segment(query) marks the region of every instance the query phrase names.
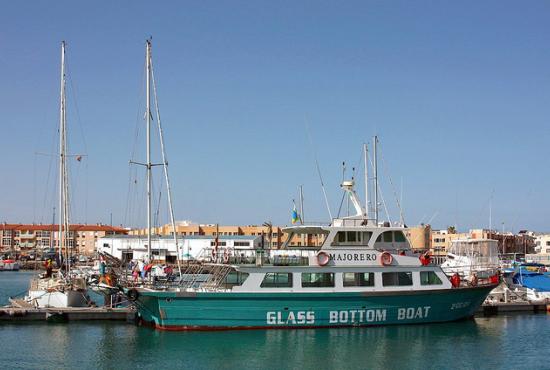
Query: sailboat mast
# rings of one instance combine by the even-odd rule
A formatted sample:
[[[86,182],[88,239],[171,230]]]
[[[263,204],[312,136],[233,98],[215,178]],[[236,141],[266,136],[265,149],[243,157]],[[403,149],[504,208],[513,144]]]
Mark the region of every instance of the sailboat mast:
[[[147,239],[148,242],[147,247],[147,257],[149,264],[151,261],[151,222],[152,202],[151,198],[152,194],[152,177],[151,171],[152,167],[151,160],[151,139],[150,135],[151,127],[150,89],[151,69],[151,40],[146,40],[146,66],[147,70],[146,89],[146,140],[147,142],[146,146],[147,158],[146,162],[147,174]]]
[[[65,172],[65,93],[65,42],[62,40],[61,47],[61,55],[60,102],[60,106],[59,147],[59,235],[58,233],[59,260],[61,261],[63,257],[63,248],[65,239],[63,231],[64,223],[63,223],[65,178],[64,174]]]

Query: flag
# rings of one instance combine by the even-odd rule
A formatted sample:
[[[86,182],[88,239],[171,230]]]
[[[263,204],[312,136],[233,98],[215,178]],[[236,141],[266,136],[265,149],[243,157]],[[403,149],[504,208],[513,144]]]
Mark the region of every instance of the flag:
[[[300,221],[300,217],[297,211],[296,206],[293,200],[292,221],[291,219],[293,225],[299,221]]]

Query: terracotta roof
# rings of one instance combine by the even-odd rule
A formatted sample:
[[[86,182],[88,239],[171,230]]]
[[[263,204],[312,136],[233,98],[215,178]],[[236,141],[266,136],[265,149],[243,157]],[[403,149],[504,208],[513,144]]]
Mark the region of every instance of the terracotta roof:
[[[23,231],[21,230],[42,231],[55,231],[59,230],[59,224],[14,224],[0,223],[0,230],[16,230]],[[86,224],[72,224],[69,226],[69,230],[74,231],[111,231],[119,233],[126,233],[129,231],[123,228],[106,225]]]

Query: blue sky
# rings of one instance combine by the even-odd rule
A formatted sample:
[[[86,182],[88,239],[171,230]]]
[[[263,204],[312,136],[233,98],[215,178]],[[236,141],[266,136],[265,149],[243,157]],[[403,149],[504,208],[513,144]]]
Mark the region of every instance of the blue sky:
[[[328,218],[315,168],[314,151],[318,157],[333,214],[337,211],[341,197],[342,161],[346,161],[349,173],[359,162],[362,143],[379,134],[382,152],[382,190],[393,220],[398,219],[394,195],[403,191],[404,214],[408,225],[431,221],[435,227],[488,227],[490,203],[494,228],[549,230],[550,86],[550,3],[543,1],[414,1],[278,1],[198,1],[153,3],[134,1],[81,3],[80,2],[5,2],[0,18],[0,52],[3,178],[0,182],[0,217],[7,222],[49,222],[55,201],[55,165],[46,154],[55,152],[58,120],[60,40],[67,40],[69,127],[72,153],[87,154],[83,161],[71,164],[73,222],[111,222],[133,226],[144,225],[143,170],[128,165],[134,147],[138,149],[134,158],[143,160],[144,62],[145,38],[153,36],[153,55],[162,118],[165,131],[177,219],[189,219],[200,223],[258,224],[268,220],[287,225],[299,183],[304,185],[306,220],[325,222]],[[157,222],[167,222],[164,190]],[[156,168],[155,187],[158,193],[161,171]],[[307,122],[314,147],[308,141]]]

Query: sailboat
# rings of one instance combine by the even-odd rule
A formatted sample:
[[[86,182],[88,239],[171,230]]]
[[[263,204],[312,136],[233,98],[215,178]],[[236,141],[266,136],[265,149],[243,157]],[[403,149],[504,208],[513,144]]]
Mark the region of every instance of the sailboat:
[[[60,264],[59,270],[55,275],[44,277],[40,276],[31,280],[30,289],[24,301],[36,307],[83,307],[88,305],[86,294],[86,283],[84,279],[71,276],[70,236],[69,207],[69,179],[67,157],[68,148],[67,137],[66,112],[66,101],[65,88],[66,84],[65,65],[65,43],[64,40],[61,44],[61,80],[60,103],[59,150],[59,218],[58,241],[59,253],[58,260]]]

